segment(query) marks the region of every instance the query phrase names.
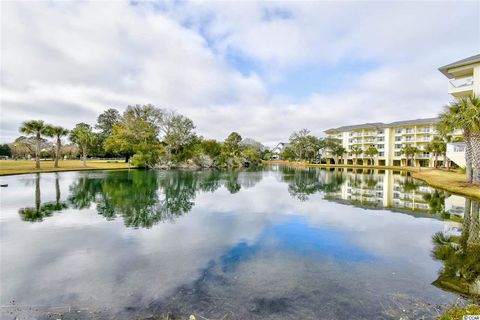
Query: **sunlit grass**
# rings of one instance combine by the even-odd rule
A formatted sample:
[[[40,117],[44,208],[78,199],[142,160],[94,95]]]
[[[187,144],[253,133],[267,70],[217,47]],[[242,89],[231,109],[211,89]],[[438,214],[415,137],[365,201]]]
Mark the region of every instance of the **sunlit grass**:
[[[5,175],[29,173],[62,171],[85,170],[114,169],[127,169],[129,164],[122,161],[117,162],[102,160],[91,160],[87,161],[87,168],[83,167],[83,162],[79,160],[63,160],[59,161],[59,168],[54,168],[54,161],[41,161],[40,165],[41,169],[39,170],[35,169],[35,160],[0,160],[0,175]]]
[[[464,315],[480,315],[480,306],[478,305],[469,305],[471,306],[461,307],[455,307],[451,309],[444,314],[438,319],[440,320],[462,320]]]

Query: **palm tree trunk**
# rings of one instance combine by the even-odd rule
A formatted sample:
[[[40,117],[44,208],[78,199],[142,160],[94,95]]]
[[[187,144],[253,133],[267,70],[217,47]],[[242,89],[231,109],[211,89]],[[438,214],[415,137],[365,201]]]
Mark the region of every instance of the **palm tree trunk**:
[[[55,162],[54,167],[57,168],[58,168],[58,163],[60,154],[61,142],[60,138],[58,136],[57,141],[56,147]]]
[[[56,173],[55,178],[55,182],[56,198],[56,204],[58,205],[60,202],[61,193],[60,192],[59,177],[58,173]]]
[[[40,134],[37,134],[36,141],[35,158],[36,165],[36,169],[40,169],[40,141],[41,139]]]
[[[37,173],[35,181],[35,207],[37,212],[39,212],[40,211],[41,203],[40,183],[40,175],[41,174]]]
[[[472,183],[473,181],[473,170],[472,161],[473,155],[472,148],[469,131],[464,131],[465,150],[466,170],[466,175],[467,183]]]
[[[463,217],[463,225],[462,238],[463,238],[462,242],[465,241],[465,244],[468,241],[470,228],[471,214],[471,199],[467,198],[465,198],[465,205]]]
[[[82,148],[83,152],[83,167],[87,167],[86,163],[87,155],[87,147],[85,144]]]
[[[439,154],[435,153],[434,166],[436,168],[437,168],[438,160],[438,155]]]
[[[472,201],[472,206],[470,216],[471,216],[469,233],[467,242],[470,243],[478,243],[480,240],[480,215],[479,217],[480,207],[479,202],[475,201]]]
[[[480,134],[475,133],[471,133],[469,134],[470,138],[470,145],[472,157],[473,179],[473,183],[480,183]]]

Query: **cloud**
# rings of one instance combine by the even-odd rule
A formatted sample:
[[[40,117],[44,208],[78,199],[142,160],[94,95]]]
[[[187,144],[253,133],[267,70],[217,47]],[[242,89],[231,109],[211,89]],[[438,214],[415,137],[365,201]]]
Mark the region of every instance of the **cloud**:
[[[200,2],[173,3],[83,2],[3,2],[2,7],[2,53],[1,141],[10,141],[18,135],[15,128],[24,120],[39,118],[69,127],[80,121],[94,123],[97,114],[110,107],[123,108],[129,104],[148,103],[174,109],[192,118],[200,134],[221,140],[233,130],[271,145],[287,139],[292,131],[308,126],[317,135],[329,127],[371,121],[389,121],[412,118],[435,116],[449,99],[446,93],[446,79],[436,70],[439,66],[478,52],[480,42],[479,3],[471,2],[346,3],[246,2],[238,3]],[[308,85],[311,80],[294,71],[309,66],[319,66],[321,83],[342,79],[341,85],[333,85],[327,92]],[[337,77],[336,73],[345,74],[345,63],[361,64],[368,63],[371,67]],[[297,96],[289,88],[289,83],[312,88]],[[284,93],[273,89],[281,81]]]

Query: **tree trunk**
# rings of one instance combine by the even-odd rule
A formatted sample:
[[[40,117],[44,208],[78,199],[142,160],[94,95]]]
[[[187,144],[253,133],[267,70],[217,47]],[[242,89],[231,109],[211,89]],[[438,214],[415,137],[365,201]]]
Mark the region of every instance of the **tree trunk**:
[[[466,165],[466,179],[467,183],[472,183],[473,181],[473,170],[471,162],[467,162]]]
[[[87,147],[85,146],[82,147],[83,153],[83,167],[87,167],[86,163],[87,157]]]
[[[470,215],[471,215],[470,225],[468,238],[467,242],[469,243],[476,244],[480,242],[480,218],[479,214],[480,210],[479,202],[475,201],[472,201],[472,207]]]
[[[463,227],[462,238],[463,236],[465,242],[468,242],[470,228],[471,220],[471,202],[472,202],[469,198],[465,198],[465,205],[463,219]]]
[[[55,180],[56,199],[56,202],[57,206],[59,205],[60,201],[61,194],[60,192],[59,177],[58,173],[56,173]]]
[[[40,175],[41,174],[37,173],[35,181],[35,205],[37,213],[40,211],[41,203],[40,183]]]
[[[449,160],[448,160],[446,152],[443,155],[444,160],[443,167],[447,169],[447,170],[451,169],[449,167]]]
[[[40,141],[41,139],[40,134],[37,134],[36,141],[35,157],[36,165],[36,169],[40,169]]]
[[[476,133],[470,133],[470,144],[472,156],[473,179],[474,184],[475,183],[480,183],[480,134]]]
[[[436,169],[438,165],[438,155],[439,154],[435,153],[434,166]]]
[[[464,131],[465,150],[466,170],[467,183],[472,183],[473,181],[473,155],[472,146],[470,138],[470,132],[468,131]]]
[[[58,168],[58,163],[60,155],[61,141],[59,137],[58,136],[57,141],[56,147],[55,162],[54,167],[57,168]]]

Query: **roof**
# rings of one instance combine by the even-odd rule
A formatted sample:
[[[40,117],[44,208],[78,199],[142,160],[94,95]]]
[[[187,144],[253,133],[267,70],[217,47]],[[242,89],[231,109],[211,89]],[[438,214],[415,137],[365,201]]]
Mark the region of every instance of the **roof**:
[[[419,125],[435,123],[439,122],[439,118],[427,118],[423,119],[419,119],[400,121],[389,123],[383,123],[379,122],[375,123],[369,123],[356,125],[344,126],[336,128],[329,129],[325,131],[325,133],[334,132],[340,132],[356,130],[365,129],[375,129],[382,128],[395,127],[411,125]]]
[[[384,123],[377,122],[379,123],[369,123],[356,125],[344,126],[336,128],[332,128],[325,131],[325,132],[334,131],[338,132],[339,131],[347,131],[363,129],[373,129],[386,127]]]
[[[478,54],[473,56],[457,61],[441,67],[438,70],[443,73],[446,77],[451,78],[453,77],[448,72],[448,70],[457,67],[459,67],[475,63],[480,62],[480,54]]]

